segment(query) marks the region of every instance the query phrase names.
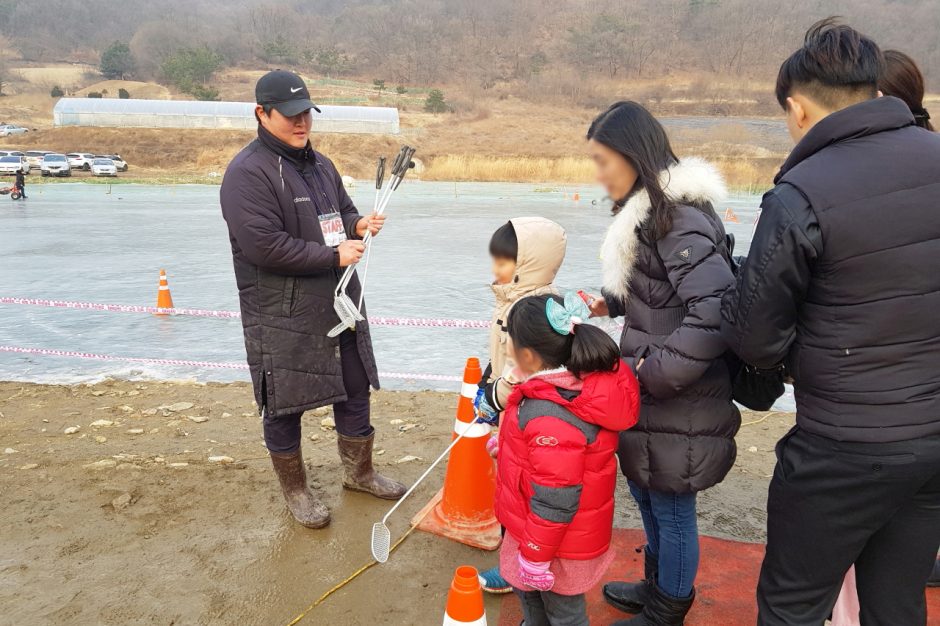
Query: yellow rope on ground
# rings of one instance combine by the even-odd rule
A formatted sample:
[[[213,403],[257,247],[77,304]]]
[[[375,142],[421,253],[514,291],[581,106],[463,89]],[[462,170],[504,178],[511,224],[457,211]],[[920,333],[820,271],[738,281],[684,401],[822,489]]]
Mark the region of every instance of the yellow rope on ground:
[[[760,423],[764,421],[769,417],[778,413],[779,412],[769,412],[759,419],[747,422],[741,424],[742,427],[746,426],[753,425]]]
[[[379,562],[374,560],[362,566],[345,579],[327,591],[285,626],[294,626],[299,622],[312,610],[324,602],[327,598]],[[413,525],[392,545],[389,551],[390,554],[414,531],[417,525]]]

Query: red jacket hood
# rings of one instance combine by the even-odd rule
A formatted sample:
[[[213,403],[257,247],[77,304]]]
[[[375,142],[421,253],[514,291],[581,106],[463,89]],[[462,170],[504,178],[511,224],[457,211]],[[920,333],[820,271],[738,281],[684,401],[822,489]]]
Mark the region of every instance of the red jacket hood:
[[[622,363],[616,372],[599,372],[588,374],[580,379],[567,370],[537,374],[515,388],[510,401],[517,403],[524,397],[551,401],[569,410],[582,420],[612,431],[626,430],[636,423],[639,411],[640,396],[638,383],[630,368]],[[580,391],[579,395],[568,401],[559,392],[559,388],[563,390]]]

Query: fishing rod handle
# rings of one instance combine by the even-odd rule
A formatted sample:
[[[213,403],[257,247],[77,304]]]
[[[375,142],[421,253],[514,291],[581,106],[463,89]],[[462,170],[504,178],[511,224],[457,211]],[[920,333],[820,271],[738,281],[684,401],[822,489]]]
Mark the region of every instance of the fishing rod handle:
[[[385,170],[386,157],[383,156],[379,158],[377,166],[376,181],[376,188],[377,190],[381,189],[383,180],[384,180]]]

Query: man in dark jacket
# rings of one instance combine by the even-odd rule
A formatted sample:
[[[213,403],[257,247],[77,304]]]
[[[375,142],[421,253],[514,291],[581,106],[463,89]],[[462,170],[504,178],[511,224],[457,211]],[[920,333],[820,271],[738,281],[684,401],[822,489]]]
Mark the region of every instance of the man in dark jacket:
[[[372,465],[374,432],[370,423],[370,387],[380,388],[367,320],[333,339],[327,333],[340,322],[333,308],[334,293],[344,268],[359,261],[363,253],[362,237],[368,230],[377,235],[385,220],[380,216],[361,217],[345,190],[334,164],[310,146],[311,110],[317,110],[301,77],[280,69],[262,76],[256,87],[258,138],[241,151],[228,166],[221,189],[221,209],[228,226],[239,293],[247,355],[257,404],[263,416],[264,436],[289,509],[299,523],[315,529],[329,524],[329,511],[309,489],[301,449],[301,416],[305,410],[333,404],[340,456],[345,469],[344,487],[395,500],[405,492],[404,486],[375,472]],[[355,276],[346,291],[356,303],[361,286]]]
[[[877,83],[885,63],[876,43],[852,29],[828,19],[809,30],[803,47],[782,64],[776,92],[797,145],[777,175],[775,188],[765,195],[751,251],[734,287],[724,296],[721,333],[745,362],[767,369],[785,363],[795,382],[798,424],[777,444],[777,464],[769,491],[767,549],[758,590],[760,625],[822,624],[833,606],[846,570],[855,563],[862,624],[913,626],[926,623],[924,584],[930,574],[940,539],[940,271],[940,137],[916,127],[907,105],[892,97],[877,98]]]
[[[16,170],[15,179],[15,186],[20,194],[21,198],[26,199],[27,197],[25,194],[25,174],[23,169]]]

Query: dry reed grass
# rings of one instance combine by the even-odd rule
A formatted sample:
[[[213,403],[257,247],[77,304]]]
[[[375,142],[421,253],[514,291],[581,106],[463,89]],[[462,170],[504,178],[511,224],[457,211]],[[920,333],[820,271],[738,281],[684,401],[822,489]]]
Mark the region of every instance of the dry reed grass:
[[[479,99],[474,110],[442,115],[403,111],[401,136],[352,135],[313,135],[314,146],[333,160],[341,173],[361,179],[372,178],[377,156],[393,156],[403,142],[416,146],[425,170],[417,175],[428,180],[500,181],[590,184],[595,176],[588,158],[584,134],[596,110],[576,107],[560,108],[553,104],[527,102],[511,97]],[[53,99],[38,93],[0,98],[0,119],[26,123],[31,116],[40,130],[0,140],[0,147],[123,154],[132,167],[126,179],[141,178],[153,181],[167,181],[177,175],[187,180],[212,182],[237,152],[253,138],[254,132],[213,130],[84,128],[49,128]],[[766,189],[785,155],[787,146],[768,144],[768,140],[731,118],[710,128],[670,127],[670,134],[679,155],[697,155],[718,162],[732,187],[744,189]],[[225,74],[235,90],[250,89],[254,75]]]
[[[12,68],[11,72],[21,77],[28,82],[44,87],[49,84],[58,84],[64,88],[81,83],[86,72],[95,71],[94,67],[89,65],[67,64],[53,64],[44,66]]]
[[[424,148],[425,142],[420,139],[366,135],[314,135],[315,147],[333,160],[340,172],[361,179],[372,178],[376,158],[381,155],[393,156],[405,140],[419,147],[419,157],[426,167],[418,176],[426,180],[531,182],[588,184],[595,179],[592,161],[578,154],[583,146],[580,141],[564,155],[563,146],[557,146],[554,154],[539,156],[512,154],[521,146],[500,146],[489,155],[477,153],[473,144],[468,146],[457,143],[451,147],[458,153],[441,153]],[[100,153],[121,153],[132,166],[128,176],[165,181],[176,173],[186,179],[201,179],[213,172],[222,173],[230,160],[254,137],[252,132],[204,130],[86,128],[71,127],[32,132],[27,135],[8,138],[2,145],[13,149],[46,149],[66,152],[78,150]],[[680,154],[701,156],[716,161],[731,186],[737,189],[767,189],[784,156],[767,156],[766,150],[739,144],[712,144],[683,146]],[[541,139],[532,138],[534,145]]]
[[[489,181],[590,184],[594,179],[595,173],[593,163],[588,158],[572,157],[553,158],[547,157],[486,157],[471,155],[443,155],[431,159],[421,177],[427,180],[484,182]],[[742,157],[714,159],[728,186],[735,190],[756,193],[769,189],[773,183],[773,178],[782,160],[775,158],[753,158]]]
[[[427,168],[421,177],[428,180],[481,181],[559,182],[586,183],[594,179],[594,165],[585,157],[490,157],[474,155],[445,155],[433,157],[427,164]]]
[[[762,193],[770,189],[773,185],[773,179],[782,163],[782,159],[773,158],[759,159],[739,158],[735,159],[716,159],[716,164],[724,177],[729,187],[735,190],[751,193]]]

